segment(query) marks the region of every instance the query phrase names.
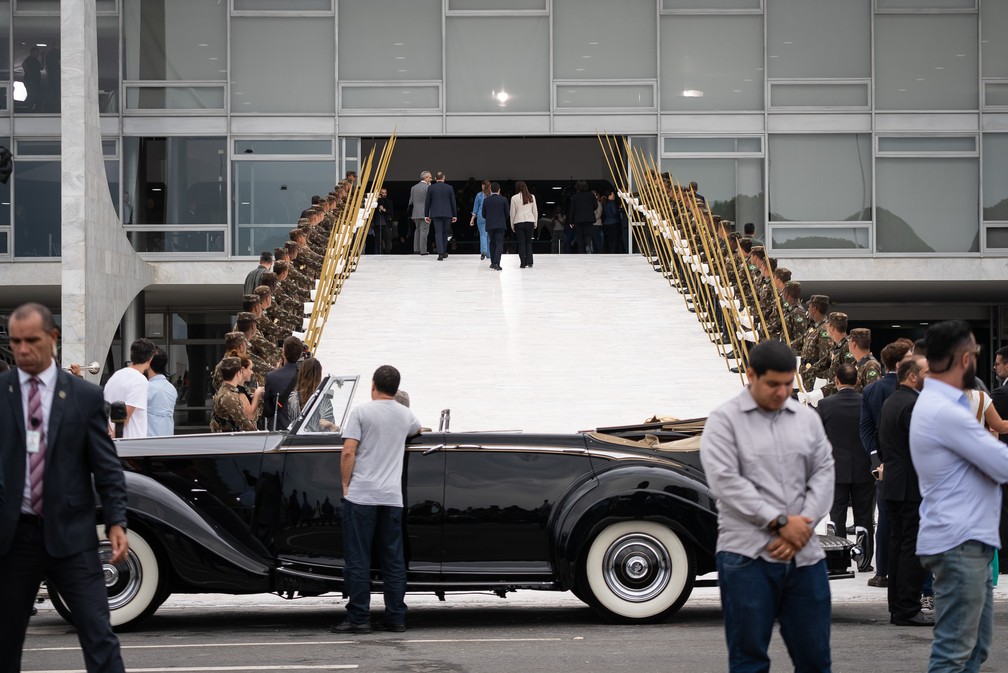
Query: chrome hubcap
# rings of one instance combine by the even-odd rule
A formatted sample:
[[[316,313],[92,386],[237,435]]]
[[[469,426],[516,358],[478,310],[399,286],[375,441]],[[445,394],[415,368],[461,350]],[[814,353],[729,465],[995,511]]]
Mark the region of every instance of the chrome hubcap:
[[[614,594],[629,602],[645,602],[660,594],[668,585],[671,575],[672,566],[671,559],[664,545],[656,539],[648,535],[640,533],[633,533],[619,538],[610,545],[603,560],[603,576],[607,586]]]
[[[102,542],[99,549],[99,557],[109,601],[109,608],[114,610],[127,604],[135,598],[139,591],[143,577],[143,573],[139,558],[132,550],[128,550],[126,559],[116,564],[111,563],[112,552],[111,545],[107,542]]]

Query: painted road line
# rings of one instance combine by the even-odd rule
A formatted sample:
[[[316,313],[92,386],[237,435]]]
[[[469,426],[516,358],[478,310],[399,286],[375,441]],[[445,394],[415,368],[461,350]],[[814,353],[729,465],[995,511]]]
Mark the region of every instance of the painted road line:
[[[125,650],[205,648],[246,647],[292,647],[338,645],[355,644],[367,641],[361,640],[310,641],[292,641],[288,640],[279,642],[246,642],[224,643],[176,644],[167,643],[147,645],[120,645],[120,649]],[[515,642],[562,642],[570,639],[564,638],[462,638],[458,639],[407,639],[398,641],[419,644],[458,643],[484,643],[497,642],[504,643]],[[81,647],[77,646],[57,647],[25,648],[24,652],[43,652],[78,651]]]

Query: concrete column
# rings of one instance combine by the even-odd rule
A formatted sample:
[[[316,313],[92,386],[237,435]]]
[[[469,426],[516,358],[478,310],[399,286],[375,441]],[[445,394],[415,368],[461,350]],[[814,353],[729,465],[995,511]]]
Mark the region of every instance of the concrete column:
[[[104,362],[116,329],[127,306],[152,280],[152,268],[138,256],[127,239],[110,197],[104,168],[99,121],[96,12],[94,0],[61,0],[61,31],[62,239],[61,282],[63,362],[70,363]]]

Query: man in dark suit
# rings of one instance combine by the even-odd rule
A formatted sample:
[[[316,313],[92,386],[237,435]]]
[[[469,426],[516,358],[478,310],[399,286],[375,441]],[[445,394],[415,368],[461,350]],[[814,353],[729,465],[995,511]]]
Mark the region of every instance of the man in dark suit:
[[[503,247],[504,234],[509,225],[509,204],[507,199],[500,194],[500,186],[498,182],[492,182],[491,187],[492,194],[484,200],[482,208],[482,215],[486,222],[486,230],[489,237],[489,246],[491,262],[490,269],[502,270],[500,264]]]
[[[109,435],[101,388],[62,371],[52,358],[58,335],[51,313],[44,306],[29,303],[12,312],[7,329],[17,368],[0,375],[0,450],[5,487],[0,516],[0,672],[19,672],[26,628],[40,582],[45,575],[72,611],[88,672],[124,672],[119,645],[110,625],[107,593],[98,554],[94,490],[99,494],[106,533],[112,549],[112,564],[125,559],[128,549],[126,530],[126,491],[122,468]]]
[[[297,364],[304,351],[303,343],[298,337],[289,336],[284,340],[282,351],[283,364],[265,375],[265,383],[263,416],[266,430],[286,429],[291,421],[287,409],[288,399],[295,386],[298,368]]]
[[[436,182],[427,189],[425,208],[425,219],[428,223],[433,222],[435,229],[435,237],[439,262],[447,257],[447,239],[451,224],[457,220],[457,204],[454,190],[451,186],[445,183],[445,174],[439,171],[436,175]]]
[[[920,521],[919,509],[921,500],[917,474],[911,460],[910,445],[910,423],[913,409],[928,372],[927,359],[921,355],[909,355],[899,363],[897,370],[898,388],[882,405],[879,424],[879,451],[882,462],[882,487],[889,514],[890,536],[889,540],[888,603],[892,624],[906,626],[932,626],[935,620],[921,613],[921,587],[926,574],[919,561],[916,551],[917,537]]]
[[[834,501],[830,514],[838,536],[846,537],[847,507],[851,505],[859,543],[864,549],[862,565],[870,563],[875,488],[868,456],[860,439],[858,427],[862,398],[862,394],[856,391],[857,371],[854,364],[844,363],[837,368],[835,381],[838,392],[822,400],[816,406],[832,448],[835,465]]]

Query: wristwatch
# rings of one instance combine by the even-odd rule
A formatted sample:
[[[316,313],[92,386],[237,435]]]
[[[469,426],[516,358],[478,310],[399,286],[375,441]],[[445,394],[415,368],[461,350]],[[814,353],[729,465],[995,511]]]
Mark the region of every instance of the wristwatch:
[[[777,532],[781,528],[787,525],[788,521],[788,516],[785,514],[779,514],[775,519],[771,521],[768,525],[769,530],[773,532]]]

